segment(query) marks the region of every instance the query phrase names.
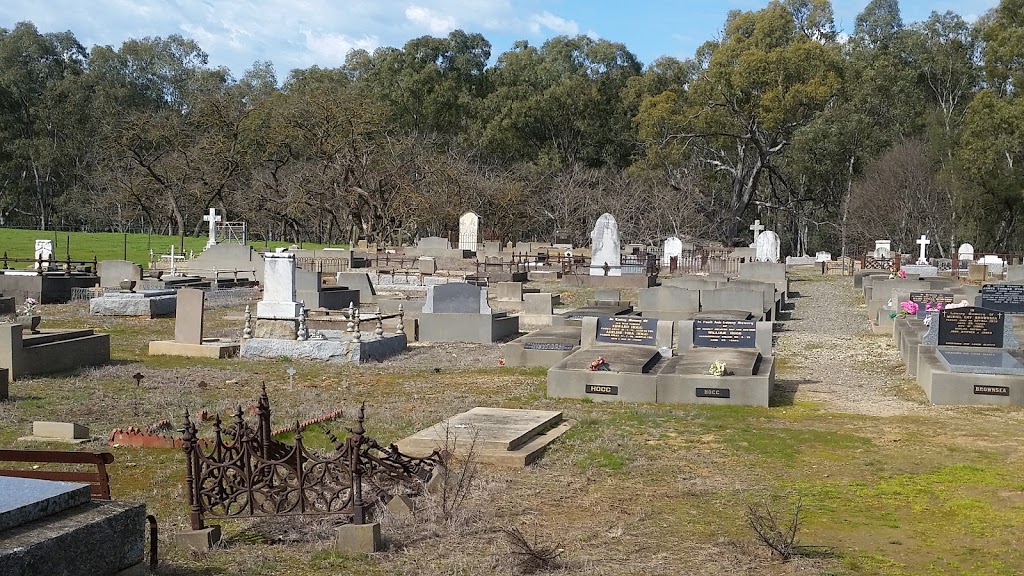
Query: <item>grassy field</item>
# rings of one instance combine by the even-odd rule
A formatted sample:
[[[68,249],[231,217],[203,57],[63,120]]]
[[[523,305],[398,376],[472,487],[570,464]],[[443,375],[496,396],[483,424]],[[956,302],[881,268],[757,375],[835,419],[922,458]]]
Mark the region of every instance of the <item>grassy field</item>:
[[[35,239],[53,239],[55,259],[63,260],[69,252],[72,260],[92,260],[94,256],[99,260],[116,259],[126,259],[142,265],[148,265],[151,250],[157,255],[170,253],[170,247],[174,245],[176,253],[180,253],[179,238],[172,236],[134,234],[38,231],[19,229],[0,228],[0,255],[5,251],[10,258],[34,258]],[[200,253],[206,245],[207,236],[197,238],[193,237],[184,237],[185,252]],[[250,242],[252,246],[259,250],[287,246],[286,242]],[[324,247],[323,245],[303,243],[303,248],[316,249]],[[24,265],[11,267],[28,267]]]
[[[277,424],[304,419],[335,407],[351,410],[359,401],[368,401],[367,431],[385,444],[476,405],[558,410],[579,423],[553,446],[539,463],[524,470],[485,469],[460,514],[447,522],[431,522],[429,508],[417,520],[383,519],[389,550],[365,559],[334,552],[325,521],[226,521],[224,545],[207,554],[196,554],[171,544],[166,536],[187,526],[183,454],[178,450],[113,448],[112,489],[117,499],[144,501],[161,522],[161,574],[290,575],[331,574],[510,574],[515,565],[500,529],[517,526],[529,539],[565,550],[555,573],[617,575],[689,574],[768,575],[1014,575],[1024,572],[1020,535],[1024,527],[1024,445],[1021,441],[1021,410],[967,408],[945,413],[878,417],[834,412],[824,405],[776,397],[771,408],[613,404],[546,398],[544,370],[491,367],[452,369],[453,356],[482,354],[480,347],[419,348],[419,363],[390,362],[340,367],[297,361],[220,361],[146,357],[146,342],[173,336],[173,320],[95,319],[80,305],[43,306],[44,326],[97,326],[112,334],[112,365],[71,375],[35,378],[12,383],[10,402],[0,403],[0,446],[41,447],[16,441],[38,419],[85,422],[100,437],[115,427],[145,426],[167,417],[178,429],[183,408],[221,410],[255,401],[260,385],[266,382]],[[789,563],[777,562],[758,544],[746,522],[745,503],[767,499],[783,514],[802,498],[801,543],[812,548]],[[207,313],[209,336],[238,335],[238,310],[216,310]],[[777,377],[782,382],[802,377],[783,360]],[[295,388],[289,389],[286,369],[296,367]],[[323,435],[313,431],[309,442],[326,445]],[[137,370],[145,376],[140,387],[131,377]],[[105,448],[100,441],[85,448]]]

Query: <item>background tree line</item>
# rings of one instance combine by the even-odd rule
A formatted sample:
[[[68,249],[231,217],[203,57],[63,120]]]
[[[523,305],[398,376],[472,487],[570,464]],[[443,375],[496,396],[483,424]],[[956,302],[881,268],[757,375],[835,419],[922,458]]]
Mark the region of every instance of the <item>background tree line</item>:
[[[972,24],[953,12],[934,13],[924,22],[904,24],[896,0],[872,0],[857,18],[851,36],[837,34],[828,0],[773,0],[759,11],[731,11],[717,40],[705,42],[690,60],[662,57],[644,66],[624,44],[582,36],[554,38],[537,47],[523,40],[492,60],[492,46],[482,35],[457,30],[443,38],[424,36],[398,47],[351,51],[342,67],[296,69],[280,82],[271,63],[257,62],[239,78],[212,66],[196,41],[178,36],[126,40],[119,48],[81,45],[71,32],[41,33],[30,22],[0,30],[0,225],[101,230],[149,229],[170,234],[197,234],[210,206],[249,223],[252,236],[331,243],[365,239],[398,243],[453,230],[466,209],[481,214],[484,236],[506,240],[551,239],[556,229],[584,244],[599,213],[615,214],[627,240],[658,243],[669,233],[738,244],[749,242],[747,226],[756,217],[781,234],[786,252],[825,250],[850,253],[882,237],[909,251],[917,234],[929,234],[946,255],[964,240],[981,251],[1024,251],[1024,98],[1016,87],[1024,84],[1024,0],[1006,0]]]

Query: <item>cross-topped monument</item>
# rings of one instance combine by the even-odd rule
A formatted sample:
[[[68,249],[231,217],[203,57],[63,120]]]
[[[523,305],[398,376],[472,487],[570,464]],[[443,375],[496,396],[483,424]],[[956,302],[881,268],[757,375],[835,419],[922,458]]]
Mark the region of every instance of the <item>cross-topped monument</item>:
[[[753,241],[752,245],[756,244],[758,236],[759,236],[761,231],[762,231],[766,228],[761,224],[758,218],[749,228],[753,233]]]
[[[926,246],[932,242],[923,234],[916,242],[920,247],[920,256],[916,264],[922,264],[927,265],[928,263],[926,256]]]
[[[216,208],[209,208],[209,214],[203,216],[203,220],[209,222],[209,238],[205,248],[209,248],[217,244],[216,231],[216,224],[222,220],[222,217],[217,214]]]

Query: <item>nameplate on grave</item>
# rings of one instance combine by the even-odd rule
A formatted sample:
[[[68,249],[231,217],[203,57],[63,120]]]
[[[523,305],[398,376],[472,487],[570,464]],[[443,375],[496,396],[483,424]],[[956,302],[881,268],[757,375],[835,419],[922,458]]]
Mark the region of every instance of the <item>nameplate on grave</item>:
[[[585,393],[590,394],[618,395],[618,386],[590,384],[585,384]]]
[[[696,397],[715,398],[730,398],[730,389],[726,388],[702,388],[698,387],[696,390]]]
[[[966,307],[942,311],[939,316],[938,345],[943,346],[964,346],[1001,348],[1003,346],[1004,328],[1004,313],[975,307]]]
[[[939,303],[944,307],[955,302],[955,295],[950,292],[928,292],[912,291],[909,296],[909,300],[919,305],[918,311],[915,317],[922,319],[926,317],[927,313],[927,305],[931,304],[934,309]]]
[[[598,317],[597,322],[597,328],[596,341],[606,343],[651,346],[656,346],[657,318],[646,318],[613,316],[611,317]]]
[[[754,348],[756,344],[756,322],[751,320],[709,319],[694,319],[693,324],[693,347],[731,348]]]
[[[974,394],[979,395],[1009,396],[1010,392],[1009,387],[1005,386],[974,385]]]
[[[567,351],[571,351],[576,345],[569,343],[547,342],[526,342],[523,346],[523,350],[538,350]]]
[[[981,298],[981,306],[985,308],[1013,314],[1024,314],[1024,284],[989,284],[982,287],[980,292]]]

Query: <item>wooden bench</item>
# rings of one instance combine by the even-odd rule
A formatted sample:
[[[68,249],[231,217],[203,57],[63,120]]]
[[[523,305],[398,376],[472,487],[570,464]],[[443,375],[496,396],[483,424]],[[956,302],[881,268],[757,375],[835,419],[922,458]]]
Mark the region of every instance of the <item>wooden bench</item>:
[[[44,450],[22,450],[0,449],[0,462],[71,464],[85,464],[97,466],[95,471],[62,471],[31,469],[0,469],[0,476],[85,483],[89,484],[92,500],[111,500],[109,477],[105,466],[114,462],[113,454],[106,452],[97,453],[91,452],[56,451]]]

